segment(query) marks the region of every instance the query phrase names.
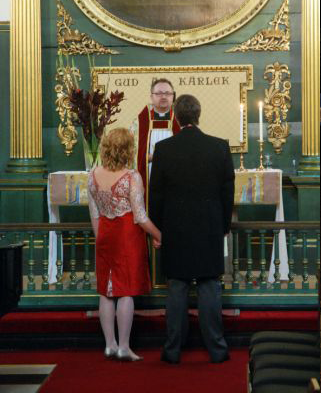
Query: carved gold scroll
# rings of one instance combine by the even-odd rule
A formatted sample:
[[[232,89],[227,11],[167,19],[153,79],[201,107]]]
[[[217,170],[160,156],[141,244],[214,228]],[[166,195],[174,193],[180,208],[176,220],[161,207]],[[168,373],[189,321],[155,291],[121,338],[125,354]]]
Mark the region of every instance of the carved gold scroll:
[[[291,73],[287,65],[282,65],[277,62],[267,66],[265,71],[264,78],[268,80],[271,88],[265,90],[264,110],[266,118],[269,124],[268,129],[268,139],[272,144],[277,154],[282,153],[282,145],[286,143],[286,140],[290,133],[290,126],[286,121],[289,109],[291,108],[291,103],[290,91],[292,86],[290,81]]]
[[[239,45],[236,46],[231,49],[225,51],[229,53],[237,52],[260,51],[290,51],[290,42],[291,34],[290,30],[289,13],[289,0],[285,0],[282,5],[273,19],[270,23],[271,27],[266,29],[261,30],[254,35],[253,37]]]
[[[68,157],[73,152],[73,147],[77,142],[77,138],[78,134],[76,129],[73,124],[73,114],[70,110],[70,103],[69,99],[71,90],[76,88],[77,82],[81,80],[81,76],[79,70],[75,67],[61,65],[57,70],[56,79],[58,83],[55,88],[57,95],[56,105],[57,107],[56,111],[59,113],[61,123],[59,124],[58,131],[58,136],[61,142],[61,144],[65,146],[65,153]]]
[[[98,43],[94,40],[84,33],[80,33],[78,29],[72,29],[73,21],[71,17],[67,12],[59,0],[57,3],[57,31],[58,53],[63,54],[75,55],[76,54],[82,55],[87,54],[98,54],[96,55],[105,54],[119,54],[119,52],[108,48]]]

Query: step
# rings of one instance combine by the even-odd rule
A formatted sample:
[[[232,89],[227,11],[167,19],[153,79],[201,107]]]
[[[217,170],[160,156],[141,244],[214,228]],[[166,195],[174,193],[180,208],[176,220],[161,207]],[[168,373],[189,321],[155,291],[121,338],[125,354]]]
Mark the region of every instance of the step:
[[[36,342],[46,345],[50,344],[61,345],[93,344],[102,345],[103,339],[97,311],[47,311],[45,312],[12,312],[0,318],[0,348],[28,346]],[[223,310],[223,321],[227,340],[233,341],[233,345],[247,345],[250,337],[254,332],[266,330],[313,331],[318,331],[319,311],[255,311]],[[161,345],[165,336],[165,310],[140,310],[135,312],[132,333],[132,339],[141,344]],[[197,310],[189,310],[190,327],[189,340],[191,344],[200,342],[200,335],[197,314]]]

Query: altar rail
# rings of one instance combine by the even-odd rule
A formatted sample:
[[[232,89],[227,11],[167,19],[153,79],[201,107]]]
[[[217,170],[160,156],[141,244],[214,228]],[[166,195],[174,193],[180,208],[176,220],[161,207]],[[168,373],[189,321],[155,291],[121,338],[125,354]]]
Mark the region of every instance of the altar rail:
[[[286,307],[317,307],[318,288],[317,273],[320,269],[320,222],[237,222],[232,224],[233,249],[232,274],[222,277],[223,293],[223,302],[225,307]],[[98,297],[95,290],[94,257],[94,239],[90,223],[82,223],[36,224],[32,223],[14,224],[0,224],[0,241],[24,242],[24,291],[19,305],[21,308],[96,307],[98,303]],[[270,262],[267,256],[267,245],[275,237],[275,245],[282,229],[286,229],[289,261],[289,271],[288,280],[280,280],[279,246],[275,246],[275,266],[274,283],[269,283],[267,279]],[[57,231],[58,243],[63,239],[64,255],[64,269],[62,261],[60,247],[57,247],[57,283],[50,285],[48,281],[48,245],[49,231]],[[140,297],[137,303],[139,307],[163,307],[167,289],[154,288],[150,296]],[[240,249],[244,255],[240,257]]]

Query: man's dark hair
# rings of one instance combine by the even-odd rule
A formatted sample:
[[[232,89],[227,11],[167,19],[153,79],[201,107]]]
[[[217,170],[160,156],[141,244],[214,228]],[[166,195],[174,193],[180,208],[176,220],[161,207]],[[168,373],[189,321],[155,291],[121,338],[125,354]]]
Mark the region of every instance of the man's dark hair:
[[[155,86],[160,83],[166,83],[170,85],[174,93],[174,88],[172,82],[165,78],[156,79],[156,78],[152,80],[151,89],[151,93],[152,93]]]
[[[201,107],[200,103],[194,96],[185,94],[187,95],[182,95],[178,97],[174,105],[174,110],[175,116],[181,126],[185,126],[189,124],[198,125],[199,123],[199,119],[201,112]]]

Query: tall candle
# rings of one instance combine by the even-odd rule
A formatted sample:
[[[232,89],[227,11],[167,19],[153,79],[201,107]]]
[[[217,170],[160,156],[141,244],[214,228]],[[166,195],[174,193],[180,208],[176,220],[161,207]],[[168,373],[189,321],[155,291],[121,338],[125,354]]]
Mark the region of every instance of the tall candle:
[[[260,138],[260,142],[262,142],[264,141],[263,136],[263,103],[264,102],[260,101],[259,106],[259,128]]]
[[[243,143],[244,139],[243,138],[243,118],[244,106],[242,103],[240,106],[240,143]]]

